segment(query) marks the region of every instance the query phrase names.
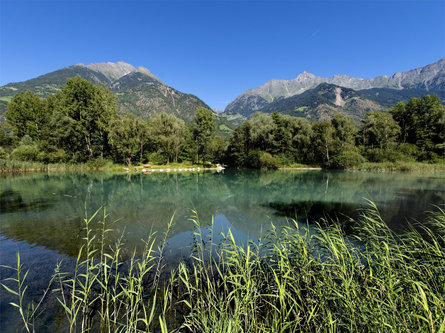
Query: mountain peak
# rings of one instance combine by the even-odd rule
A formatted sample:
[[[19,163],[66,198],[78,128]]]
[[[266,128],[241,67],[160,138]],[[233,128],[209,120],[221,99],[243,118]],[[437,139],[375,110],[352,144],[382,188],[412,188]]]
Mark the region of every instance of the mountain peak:
[[[134,71],[135,72],[141,73],[150,77],[161,83],[162,83],[162,81],[154,75],[146,68],[142,66],[138,66]]]
[[[315,88],[319,85],[323,83],[331,84],[341,88],[343,94],[346,88],[361,91],[367,96],[388,104],[382,96],[387,97],[386,101],[390,95],[391,101],[397,100],[405,100],[410,96],[416,96],[427,93],[432,94],[436,93],[440,96],[444,96],[445,88],[445,57],[436,62],[426,66],[417,68],[404,72],[398,72],[391,76],[383,75],[368,79],[355,77],[344,74],[339,74],[328,77],[319,77],[305,71],[292,80],[271,80],[260,86],[254,89],[250,89],[238,96],[235,100],[228,104],[225,110],[226,114],[250,114],[264,109],[266,105],[276,107],[278,102],[285,99],[302,94],[307,91]],[[373,89],[385,89],[380,96],[366,91]],[[328,86],[323,85],[318,88],[325,88]]]
[[[122,61],[115,63],[110,62],[104,63],[94,63],[84,66],[92,70],[103,74],[112,81],[119,79],[123,76],[128,74],[136,69],[135,67],[129,64]]]
[[[298,75],[296,79],[310,79],[315,78],[315,75],[306,71],[303,71],[302,73]]]

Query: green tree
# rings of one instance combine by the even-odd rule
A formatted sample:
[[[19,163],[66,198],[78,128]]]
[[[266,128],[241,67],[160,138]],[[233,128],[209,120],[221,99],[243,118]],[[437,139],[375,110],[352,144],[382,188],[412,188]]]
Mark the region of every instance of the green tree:
[[[345,115],[341,114],[335,114],[332,119],[331,122],[334,132],[333,131],[334,145],[334,154],[338,154],[344,151],[351,151],[355,150],[355,144],[356,136],[358,132],[358,127],[351,118]]]
[[[377,147],[381,149],[387,149],[393,146],[400,134],[400,127],[397,123],[393,118],[391,114],[387,112],[371,112],[366,115],[362,125],[361,131],[360,131],[364,146],[369,146],[372,148]]]
[[[253,147],[265,151],[271,147],[272,147],[274,140],[274,133],[276,130],[277,126],[271,116],[267,115],[264,113],[255,113],[249,121],[250,125],[250,140]]]
[[[8,104],[8,109],[5,114],[6,119],[10,122],[18,138],[21,139],[23,136],[28,135],[34,140],[38,140],[43,139],[46,133],[48,123],[50,118],[50,114],[46,105],[46,101],[30,91],[28,90],[17,94],[16,94]]]
[[[410,110],[412,105],[409,107],[407,107],[407,103],[401,101],[392,108],[389,111],[393,117],[393,118],[398,124],[400,128],[400,143],[412,143],[414,139],[414,129],[415,124],[414,113]],[[413,102],[413,104],[417,104],[417,101]]]
[[[211,159],[214,163],[218,163],[222,161],[223,160],[226,149],[226,142],[223,137],[217,136],[216,136],[211,139],[209,146],[209,154],[211,158]]]
[[[269,151],[274,154],[278,155],[286,155],[289,151],[290,146],[291,148],[291,135],[287,127],[287,122],[285,117],[274,111],[271,116],[276,126],[273,132],[273,145]]]
[[[110,153],[108,134],[110,129],[109,126],[112,120],[119,115],[115,97],[110,90],[94,84],[79,77],[67,79],[66,84],[57,95],[58,102],[56,106],[55,122],[52,123],[58,128],[54,131],[59,145],[67,151],[72,151],[74,161],[85,161],[89,159],[102,158]]]
[[[0,146],[5,147],[12,147],[18,142],[18,138],[15,134],[15,132],[11,125],[7,122],[0,122]]]
[[[421,98],[413,98],[407,103],[400,102],[394,107],[389,110],[401,128],[401,142],[405,143],[415,144],[423,154],[423,159],[428,159],[435,154],[444,155],[445,129],[444,123],[445,111],[445,107],[437,95],[426,95]]]
[[[335,130],[332,125],[330,121],[328,122],[321,122],[313,123],[312,128],[314,135],[313,145],[314,153],[314,163],[329,164],[331,158],[333,154],[334,146],[334,134]]]
[[[129,165],[131,165],[131,161],[140,157],[143,153],[144,138],[146,129],[144,125],[144,121],[136,118],[131,114],[120,118],[116,118],[110,122],[109,142],[112,148],[114,160],[118,162],[124,161]]]
[[[216,126],[214,114],[211,110],[201,107],[196,110],[196,115],[194,118],[193,136],[197,149],[197,162],[199,163],[200,156],[203,160],[207,156],[209,144],[216,131]]]
[[[245,167],[248,159],[250,148],[250,131],[251,127],[250,122],[246,121],[244,123],[237,127],[234,131],[227,149],[226,159],[226,163],[232,166],[237,167]]]
[[[149,120],[149,132],[150,138],[156,147],[160,147],[168,164],[172,161],[177,162],[180,152],[181,145],[186,139],[188,130],[183,120],[179,119],[172,115],[163,112]]]
[[[292,161],[296,161],[300,163],[306,163],[310,162],[311,158],[311,149],[310,149],[313,136],[313,132],[310,123],[306,119],[289,116],[285,115],[287,116],[283,116],[285,123],[286,128],[290,139],[290,143],[287,151]]]

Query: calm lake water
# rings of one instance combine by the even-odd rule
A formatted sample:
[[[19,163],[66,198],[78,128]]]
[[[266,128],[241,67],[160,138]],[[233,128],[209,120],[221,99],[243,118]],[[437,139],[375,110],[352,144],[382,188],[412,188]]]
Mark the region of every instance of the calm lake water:
[[[384,218],[393,229],[400,231],[410,222],[423,219],[425,211],[434,210],[434,205],[445,205],[445,174],[339,172],[307,171],[225,171],[221,173],[208,171],[199,173],[159,173],[148,175],[128,175],[96,173],[31,174],[15,176],[1,176],[0,181],[0,265],[15,265],[16,251],[20,252],[22,260],[30,270],[28,281],[30,285],[29,296],[36,299],[46,287],[57,261],[62,259],[69,265],[80,249],[84,216],[89,216],[102,207],[108,215],[107,220],[115,231],[109,234],[110,243],[124,232],[127,254],[153,231],[161,236],[166,230],[168,223],[173,215],[174,225],[168,237],[166,260],[173,264],[188,256],[195,225],[190,220],[194,210],[198,213],[201,226],[205,229],[214,220],[214,233],[226,232],[230,228],[238,242],[254,240],[270,227],[271,222],[278,226],[288,223],[286,217],[295,218],[304,223],[326,216],[342,219],[346,216],[356,216],[360,208],[366,206],[366,199],[375,201]],[[0,331],[7,332],[21,327],[14,308],[7,303],[14,300],[2,289],[0,293]],[[43,326],[58,314],[42,315]],[[11,272],[1,267],[0,278],[11,277]]]

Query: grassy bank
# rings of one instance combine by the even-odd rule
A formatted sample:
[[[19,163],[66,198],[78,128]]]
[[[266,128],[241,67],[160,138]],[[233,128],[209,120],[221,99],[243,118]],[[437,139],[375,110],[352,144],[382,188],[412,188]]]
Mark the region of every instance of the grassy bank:
[[[22,161],[7,159],[0,159],[0,173],[38,172],[59,171],[75,171],[96,170],[118,172],[123,172],[127,171],[136,172],[140,172],[144,167],[143,165],[137,164],[131,166],[118,164],[105,160],[97,160],[81,164],[61,163],[46,163],[31,161]],[[202,164],[195,164],[188,162],[182,163],[173,163],[162,165],[158,165],[150,164],[150,168],[146,170],[155,169],[157,170],[162,169],[164,170],[169,169],[209,169],[216,168],[216,165]]]
[[[105,245],[108,229],[105,217],[85,219],[84,244],[73,271],[64,272],[58,264],[47,294],[56,297],[65,316],[64,330],[72,332],[103,331],[151,331],[155,330],[185,332],[254,332],[347,331],[351,332],[380,331],[443,332],[445,327],[445,213],[442,209],[432,213],[419,232],[414,229],[402,235],[393,233],[382,220],[376,207],[371,205],[354,224],[354,236],[347,235],[337,224],[329,228],[318,228],[316,233],[309,234],[295,223],[281,229],[276,229],[258,242],[247,245],[236,244],[229,231],[223,243],[210,247],[211,239],[201,234],[198,216],[191,218],[195,224],[194,247],[189,259],[175,267],[164,268],[163,254],[168,234],[160,235],[160,247],[155,247],[154,234],[144,241],[145,251],[140,257],[135,254],[128,260],[122,261],[122,238],[108,251]],[[4,282],[4,286],[17,298],[15,305],[20,312],[25,331],[34,331],[33,316],[39,312],[23,303],[26,283],[26,272],[18,259],[15,278]]]
[[[76,164],[60,163],[48,164],[39,162],[29,161],[21,161],[0,159],[0,173],[7,173],[30,172],[55,171],[68,171],[83,170],[87,170],[90,168],[85,164]]]
[[[371,171],[408,171],[412,172],[421,171],[432,171],[430,172],[445,171],[445,163],[433,163],[411,162],[405,162],[399,161],[397,162],[382,162],[378,163],[374,162],[367,162],[360,165],[361,166],[351,168],[350,170]]]

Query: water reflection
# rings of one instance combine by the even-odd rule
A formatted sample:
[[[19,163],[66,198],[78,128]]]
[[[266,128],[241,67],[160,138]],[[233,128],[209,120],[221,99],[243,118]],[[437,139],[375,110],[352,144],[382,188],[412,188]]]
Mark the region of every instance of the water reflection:
[[[131,248],[152,231],[162,234],[166,229],[168,221],[174,214],[175,218],[170,244],[176,243],[175,235],[191,233],[195,228],[190,221],[191,209],[198,212],[201,225],[208,226],[214,216],[223,216],[231,226],[248,237],[258,237],[262,230],[266,230],[271,222],[278,225],[286,223],[286,217],[312,221],[324,217],[354,216],[359,208],[366,204],[365,198],[375,201],[387,222],[396,230],[405,227],[408,220],[422,219],[425,210],[432,210],[434,205],[444,204],[445,193],[444,176],[435,174],[427,175],[395,173],[365,173],[306,171],[228,171],[223,174],[210,172],[182,174],[162,173],[147,175],[124,175],[100,173],[38,174],[0,178],[1,227],[0,234],[6,238],[39,245],[69,256],[74,256],[79,252],[82,236],[82,219],[103,206],[115,233],[108,236],[110,244],[125,231],[127,247]]]
[[[397,230],[403,229],[409,221],[422,220],[425,211],[434,209],[434,205],[443,205],[445,201],[445,175],[438,174],[368,173],[305,171],[227,171],[223,173],[208,172],[183,174],[161,173],[146,175],[124,175],[101,173],[34,174],[15,176],[2,176],[0,180],[0,264],[15,265],[15,252],[19,250],[27,266],[32,265],[29,277],[31,297],[36,299],[49,281],[57,260],[62,259],[69,265],[78,252],[84,236],[82,218],[90,216],[102,206],[101,215],[108,214],[108,224],[114,231],[108,234],[107,242],[109,246],[125,232],[125,252],[128,256],[135,247],[153,231],[161,237],[174,214],[174,225],[168,236],[168,244],[164,252],[167,264],[174,265],[182,260],[186,260],[193,245],[193,234],[198,231],[203,234],[205,242],[217,242],[230,228],[237,242],[245,244],[265,233],[273,222],[276,226],[288,224],[286,218],[297,218],[303,223],[316,221],[321,217],[341,218],[345,216],[354,216],[366,203],[366,198],[374,201],[391,227]],[[6,323],[14,325],[20,322],[16,312],[7,303],[13,299],[2,289],[0,295],[0,332]],[[202,228],[198,230],[190,218],[193,214],[192,209],[198,213]],[[11,271],[0,268],[0,278],[10,277]],[[48,318],[54,318],[54,313],[47,313]]]

